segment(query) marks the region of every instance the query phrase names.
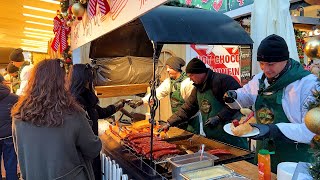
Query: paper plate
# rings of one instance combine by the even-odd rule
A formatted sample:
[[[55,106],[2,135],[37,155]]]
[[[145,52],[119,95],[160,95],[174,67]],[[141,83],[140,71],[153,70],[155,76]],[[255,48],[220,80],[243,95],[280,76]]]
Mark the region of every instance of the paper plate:
[[[249,137],[254,136],[259,134],[259,129],[255,127],[253,127],[253,131],[250,132],[250,133],[242,135],[243,136],[236,136],[239,137]],[[235,136],[231,130],[231,123],[229,123],[225,125],[224,126],[223,128],[225,132],[231,135]]]

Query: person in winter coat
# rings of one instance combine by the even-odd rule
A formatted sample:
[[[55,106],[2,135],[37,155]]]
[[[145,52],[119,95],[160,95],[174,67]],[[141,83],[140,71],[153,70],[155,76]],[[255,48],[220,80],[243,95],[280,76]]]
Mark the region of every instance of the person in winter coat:
[[[277,171],[277,164],[288,161],[293,162],[310,162],[311,155],[308,151],[310,142],[315,134],[310,131],[305,125],[304,120],[307,111],[308,103],[314,100],[312,91],[318,87],[317,77],[306,70],[303,67],[299,62],[289,58],[289,52],[288,47],[284,39],[277,35],[273,34],[262,40],[257,52],[257,59],[263,72],[254,76],[252,80],[241,88],[234,91],[229,91],[225,94],[224,101],[232,108],[239,108],[235,99],[240,103],[242,107],[248,107],[253,106],[255,111],[255,116],[257,120],[257,124],[251,124],[260,130],[258,135],[250,137],[257,140],[256,154],[262,149],[267,149],[270,151],[275,151],[275,154],[271,155],[271,165],[273,173]]]
[[[16,92],[17,95],[23,95],[26,87],[28,83],[29,78],[33,67],[34,66],[27,61],[25,61],[23,53],[23,51],[21,48],[17,48],[12,51],[9,57],[10,60],[13,65],[19,68],[18,75],[18,80],[20,81],[19,88]]]
[[[190,95],[194,88],[193,83],[190,79],[185,72],[183,72],[181,68],[185,65],[185,61],[178,57],[173,56],[166,60],[166,69],[169,75],[169,78],[165,79],[156,90],[156,95],[159,100],[166,97],[166,96],[170,96],[170,101],[172,113],[175,113],[178,109],[186,100]],[[195,133],[200,133],[195,130],[200,127],[198,126],[203,126],[202,121],[199,121],[200,117],[199,116],[200,112],[198,112],[184,123],[178,125],[179,128]],[[142,105],[143,103],[147,104],[150,96],[150,94],[148,94],[140,100],[134,103],[130,102],[131,107],[135,108],[139,105]]]
[[[231,76],[224,74],[214,72],[210,69],[206,67],[204,63],[198,58],[193,58],[188,64],[186,68],[186,73],[194,83],[195,88],[185,103],[168,119],[168,123],[161,128],[166,129],[171,126],[175,126],[180,123],[188,119],[200,110],[202,118],[202,120],[205,125],[204,130],[206,137],[227,143],[236,146],[244,148],[248,148],[248,144],[246,139],[232,136],[223,131],[223,126],[226,124],[231,122],[239,112],[238,110],[232,110],[224,103],[223,98],[224,93],[229,90],[233,90],[237,89],[241,87],[237,81]]]
[[[5,167],[6,175],[6,179],[9,180],[16,180],[18,179],[17,174],[17,160],[16,153],[14,149],[13,141],[12,136],[12,130],[11,109],[13,106],[18,100],[18,96],[12,93],[10,93],[10,89],[7,85],[3,84],[4,79],[1,74],[0,77],[0,160],[3,157]],[[0,179],[2,179],[1,174],[0,172]],[[1,165],[0,168],[1,170]]]
[[[81,180],[93,180],[94,178],[91,162],[92,159],[99,155],[102,145],[100,139],[94,134],[84,111],[72,96],[70,92],[66,89],[65,78],[66,73],[61,60],[56,59],[44,60],[38,63],[32,71],[29,83],[26,89],[26,95],[20,96],[18,102],[12,110],[13,124],[13,138],[23,179],[32,180],[74,179]]]
[[[103,108],[98,105],[99,101],[98,97],[95,94],[93,86],[93,76],[92,67],[88,64],[75,64],[71,69],[69,76],[70,91],[77,101],[83,108],[88,114],[89,118],[92,122],[92,129],[95,134],[98,135],[98,119],[106,118],[112,115],[125,106],[125,100],[121,100],[113,104]],[[93,162],[93,168],[95,175],[96,179],[101,179],[101,168],[100,156],[96,156]]]

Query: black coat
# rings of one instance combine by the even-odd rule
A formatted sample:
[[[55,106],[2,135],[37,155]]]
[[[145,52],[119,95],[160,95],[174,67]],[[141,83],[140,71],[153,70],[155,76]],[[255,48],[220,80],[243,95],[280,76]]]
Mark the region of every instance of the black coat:
[[[211,88],[212,93],[215,97],[224,107],[217,115],[225,121],[229,121],[233,119],[234,115],[239,111],[231,109],[227,106],[223,100],[223,97],[226,91],[231,90],[235,90],[241,87],[240,85],[232,76],[224,74],[214,72],[210,69],[208,69],[207,75],[205,80],[203,84],[199,85],[194,84],[196,88],[194,89],[189,97],[184,104],[180,107],[178,111],[169,118],[168,121],[171,125],[175,125],[179,124],[185,120],[190,119],[193,115],[199,111],[199,107],[197,99],[197,91],[202,92],[206,91]]]
[[[10,93],[10,88],[5,85],[0,83],[0,138],[2,138],[7,137],[12,135],[12,126],[11,109],[13,106],[18,100],[18,96],[12,93]]]
[[[114,105],[110,105],[104,108],[100,107],[98,104],[99,101],[96,95],[88,90],[86,90],[78,96],[77,95],[76,99],[84,109],[87,113],[89,117],[93,124],[92,125],[93,132],[97,135],[98,135],[98,119],[101,119],[109,117],[115,113],[116,112],[116,108]]]

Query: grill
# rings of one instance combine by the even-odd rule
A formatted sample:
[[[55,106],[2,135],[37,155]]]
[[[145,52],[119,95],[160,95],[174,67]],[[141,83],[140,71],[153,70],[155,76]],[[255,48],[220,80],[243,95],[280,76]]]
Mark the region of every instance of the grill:
[[[122,167],[128,171],[126,173],[134,179],[172,179],[172,171],[170,163],[168,163],[167,158],[172,158],[178,155],[168,155],[160,158],[160,159],[151,161],[147,158],[142,155],[136,153],[126,142],[121,140],[117,137],[111,133],[106,132],[107,134],[102,135],[101,139],[103,143],[103,147],[106,154],[116,160],[117,163]],[[170,143],[176,144],[179,150],[183,152],[182,154],[187,154],[187,151],[197,152],[201,144],[205,144],[205,151],[216,148],[229,150],[232,153],[228,155],[216,155],[220,158],[215,161],[215,165],[217,165],[236,161],[241,160],[253,158],[254,154],[250,151],[231,146],[220,142],[208,139],[198,135],[177,133],[177,131],[174,132],[181,135],[169,137],[165,140]]]

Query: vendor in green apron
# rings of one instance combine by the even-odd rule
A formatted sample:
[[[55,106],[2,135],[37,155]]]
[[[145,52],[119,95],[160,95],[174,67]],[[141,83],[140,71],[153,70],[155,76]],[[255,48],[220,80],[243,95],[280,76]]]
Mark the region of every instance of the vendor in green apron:
[[[231,110],[228,106],[224,104],[223,97],[224,93],[229,90],[233,90],[241,87],[240,86],[239,83],[231,76],[214,72],[205,65],[201,60],[197,58],[193,58],[188,64],[186,68],[186,72],[190,78],[194,83],[195,88],[192,93],[187,100],[168,120],[168,124],[164,125],[162,128],[166,129],[170,126],[176,126],[192,116],[192,115],[200,110],[203,124],[206,124],[203,128],[206,137],[239,147],[248,148],[248,144],[246,139],[233,136],[229,135],[223,130],[223,126],[231,121],[238,112],[238,110]],[[193,126],[198,133],[201,129],[195,125]]]
[[[182,67],[185,65],[185,61],[179,57],[174,56],[167,59],[166,64],[166,69],[169,75],[169,78],[165,79],[156,90],[156,95],[159,101],[169,95],[172,113],[175,113],[178,109],[185,101],[189,97],[191,93],[194,88],[193,83],[188,77],[185,72],[182,71]],[[178,126],[178,127],[182,129],[187,130],[193,133],[200,133],[194,130],[203,124],[199,124],[199,117],[200,113],[196,112],[192,117],[188,118],[188,120]],[[134,108],[144,103],[147,104],[150,96],[148,93],[142,100],[134,101],[129,102],[129,105]]]
[[[232,108],[240,108],[234,100],[235,99],[240,103],[242,107],[248,107],[253,106],[255,110],[255,116],[257,120],[257,124],[251,124],[259,129],[259,134],[250,138],[257,140],[256,153],[261,149],[267,149],[276,153],[271,156],[271,167],[273,172],[276,172],[277,166],[280,162],[310,162],[312,154],[309,153],[310,142],[315,134],[308,130],[304,122],[304,117],[307,111],[308,103],[314,99],[312,92],[317,86],[317,77],[306,71],[300,63],[294,60],[289,58],[289,53],[287,45],[285,41],[282,37],[273,34],[265,38],[261,43],[257,52],[257,59],[263,72],[257,75],[247,84],[243,87],[235,91],[229,91],[225,94],[224,101]]]

